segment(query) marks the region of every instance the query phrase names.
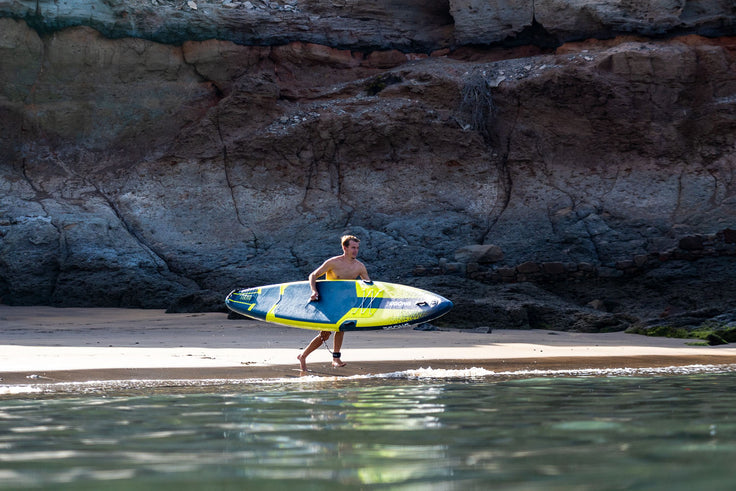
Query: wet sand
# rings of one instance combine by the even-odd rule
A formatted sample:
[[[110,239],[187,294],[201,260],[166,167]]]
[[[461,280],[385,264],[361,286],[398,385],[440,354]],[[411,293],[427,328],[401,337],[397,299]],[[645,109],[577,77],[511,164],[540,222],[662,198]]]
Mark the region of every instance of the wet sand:
[[[160,310],[29,307],[0,306],[0,386],[98,381],[141,380],[195,380],[216,379],[239,380],[302,377],[296,357],[317,332],[279,326],[252,320],[229,320],[225,313],[167,314]],[[396,330],[346,333],[342,351],[346,367],[332,368],[330,351],[323,347],[314,352],[308,359],[309,375],[339,377],[388,373],[426,368],[459,370],[478,368],[499,372],[519,372],[529,370],[571,370],[617,368],[646,368],[736,364],[736,348],[729,345],[713,347],[687,345],[691,340],[655,338],[623,333],[590,334],[534,330],[454,331],[421,331],[404,328]]]

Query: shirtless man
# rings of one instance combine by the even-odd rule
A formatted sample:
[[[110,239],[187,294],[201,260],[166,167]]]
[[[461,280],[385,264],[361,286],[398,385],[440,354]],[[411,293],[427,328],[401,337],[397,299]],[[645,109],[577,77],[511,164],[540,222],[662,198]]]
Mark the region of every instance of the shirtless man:
[[[345,235],[341,239],[343,254],[326,260],[323,264],[309,275],[309,280],[311,288],[311,301],[319,301],[316,279],[324,275],[327,280],[352,279],[360,278],[365,281],[370,281],[366,268],[357,258],[360,240],[356,237],[351,235]],[[310,343],[298,357],[302,372],[307,372],[306,362],[307,356],[315,350],[330,337],[331,331],[321,331]],[[342,367],[346,365],[340,358],[340,350],[345,332],[336,332],[333,342],[333,367]]]

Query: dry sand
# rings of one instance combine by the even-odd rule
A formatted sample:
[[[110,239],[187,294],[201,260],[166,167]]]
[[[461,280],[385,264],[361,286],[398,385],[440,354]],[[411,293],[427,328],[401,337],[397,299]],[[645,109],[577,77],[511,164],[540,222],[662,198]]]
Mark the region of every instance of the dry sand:
[[[43,384],[78,381],[242,379],[300,377],[296,356],[317,332],[246,320],[229,320],[224,313],[167,314],[160,310],[18,307],[0,306],[0,386]],[[310,375],[339,376],[386,373],[423,368],[444,369],[466,369],[474,367],[506,372],[529,370],[563,370],[736,364],[736,348],[727,345],[718,347],[688,346],[686,340],[648,337],[623,333],[592,334],[533,330],[495,330],[491,333],[460,331],[421,331],[406,328],[384,331],[346,333],[342,353],[347,366],[337,369],[331,367],[331,354],[326,348],[315,351],[308,360]]]

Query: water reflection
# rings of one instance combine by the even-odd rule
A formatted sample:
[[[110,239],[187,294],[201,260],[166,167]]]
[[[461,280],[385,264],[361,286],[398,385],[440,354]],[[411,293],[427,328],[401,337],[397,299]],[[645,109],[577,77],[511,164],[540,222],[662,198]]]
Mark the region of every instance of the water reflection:
[[[729,469],[736,454],[736,422],[732,409],[736,404],[736,373],[665,376],[537,378],[499,381],[352,381],[317,384],[272,384],[210,388],[199,391],[111,394],[50,399],[0,401],[0,477],[3,489],[22,488],[84,489],[282,489],[293,484],[306,489],[453,489],[458,488],[483,489],[732,489],[736,481]]]
[[[230,396],[240,402],[224,410],[223,433],[226,440],[236,440],[230,448],[259,448],[258,455],[250,455],[246,471],[242,475],[254,478],[302,479],[361,484],[394,483],[450,475],[451,469],[434,464],[428,467],[426,461],[441,462],[446,455],[446,446],[433,443],[424,445],[422,432],[440,425],[436,414],[444,411],[444,405],[437,402],[443,390],[441,386],[374,387],[368,390],[358,385],[337,390],[275,392],[255,397],[238,395]]]

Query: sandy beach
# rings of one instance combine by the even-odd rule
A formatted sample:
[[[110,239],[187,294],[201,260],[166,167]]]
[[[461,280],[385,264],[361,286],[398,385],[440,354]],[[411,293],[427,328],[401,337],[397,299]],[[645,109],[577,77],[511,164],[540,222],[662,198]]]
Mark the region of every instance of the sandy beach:
[[[169,314],[159,310],[28,307],[0,306],[0,386],[96,381],[137,380],[269,379],[302,376],[296,357],[317,332],[279,326],[253,320],[230,320],[225,313]],[[460,370],[474,368],[503,372],[534,370],[569,370],[615,368],[644,368],[736,364],[736,348],[728,346],[689,346],[687,340],[648,337],[623,333],[594,334],[532,330],[457,331],[453,330],[425,331],[404,328],[384,331],[346,333],[342,353],[347,366],[339,369],[330,367],[332,358],[328,349],[318,349],[309,358],[309,375],[337,377],[395,372],[425,368]]]

